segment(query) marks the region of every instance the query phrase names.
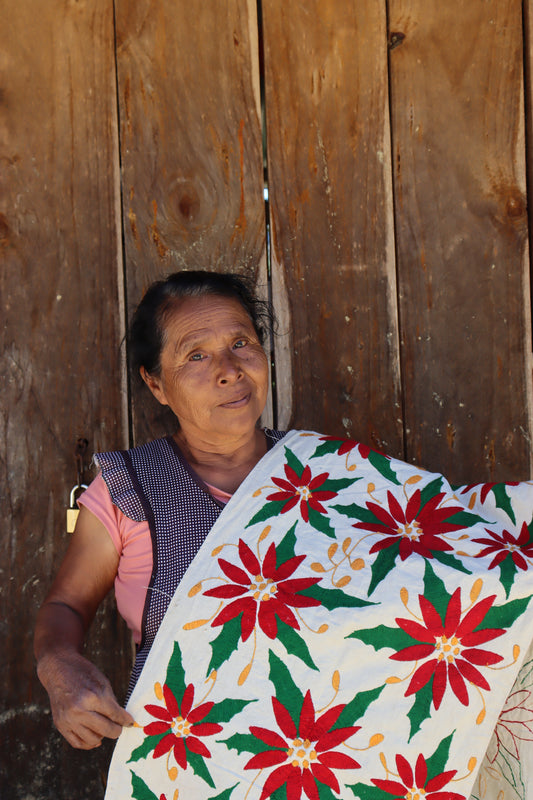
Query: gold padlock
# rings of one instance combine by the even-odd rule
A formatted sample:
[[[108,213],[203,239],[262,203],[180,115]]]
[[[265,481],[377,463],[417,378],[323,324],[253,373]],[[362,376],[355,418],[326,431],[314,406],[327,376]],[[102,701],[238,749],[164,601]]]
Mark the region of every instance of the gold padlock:
[[[79,490],[86,489],[88,485],[82,484],[74,486],[70,494],[70,506],[67,510],[66,529],[69,534],[74,532],[77,520],[79,514],[79,510],[76,506],[76,494]]]

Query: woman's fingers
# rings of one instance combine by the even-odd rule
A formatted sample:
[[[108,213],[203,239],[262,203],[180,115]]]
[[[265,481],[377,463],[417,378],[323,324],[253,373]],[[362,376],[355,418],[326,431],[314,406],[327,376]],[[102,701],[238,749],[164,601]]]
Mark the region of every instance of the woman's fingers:
[[[56,726],[73,746],[85,749],[91,749],[100,745],[103,738],[117,739],[124,726],[130,726],[134,723],[131,715],[120,706],[109,689],[102,694],[86,690],[72,703],[57,709],[57,716],[53,718]]]
[[[118,738],[124,726],[133,726],[133,718],[118,702],[106,677],[91,663],[77,653],[69,653],[57,656],[42,667],[43,681],[49,693],[54,722],[57,728],[72,746],[84,749],[91,749],[100,745],[102,738]]]

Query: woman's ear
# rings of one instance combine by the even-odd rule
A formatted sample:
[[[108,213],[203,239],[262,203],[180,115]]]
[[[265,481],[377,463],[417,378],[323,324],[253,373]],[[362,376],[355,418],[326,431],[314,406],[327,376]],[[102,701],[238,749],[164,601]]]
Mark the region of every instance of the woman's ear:
[[[139,370],[142,379],[148,387],[156,399],[163,405],[168,405],[168,402],[160,378],[147,372],[143,365]]]

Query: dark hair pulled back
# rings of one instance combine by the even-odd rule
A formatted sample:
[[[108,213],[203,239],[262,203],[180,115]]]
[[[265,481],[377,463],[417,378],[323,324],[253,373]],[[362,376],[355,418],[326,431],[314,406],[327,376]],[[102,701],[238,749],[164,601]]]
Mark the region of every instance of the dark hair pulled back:
[[[256,297],[251,282],[243,276],[231,273],[219,273],[211,271],[191,270],[172,274],[151,284],[145,293],[132,318],[128,337],[131,368],[136,372],[143,366],[149,374],[158,375],[160,371],[160,361],[161,351],[164,345],[164,331],[166,323],[179,300],[213,295],[237,300],[248,314],[261,343],[265,341],[266,336],[273,322],[273,314],[270,304]]]

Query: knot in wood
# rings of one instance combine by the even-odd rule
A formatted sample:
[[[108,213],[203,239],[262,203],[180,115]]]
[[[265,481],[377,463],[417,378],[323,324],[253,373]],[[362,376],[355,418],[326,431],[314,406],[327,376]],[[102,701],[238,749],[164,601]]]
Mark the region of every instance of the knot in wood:
[[[508,216],[514,219],[524,216],[525,212],[525,204],[520,195],[516,194],[509,197],[506,204],[506,212]]]
[[[389,36],[389,42],[388,40],[389,49],[393,49],[398,46],[402,44],[405,39],[405,34],[402,32],[391,32]]]

